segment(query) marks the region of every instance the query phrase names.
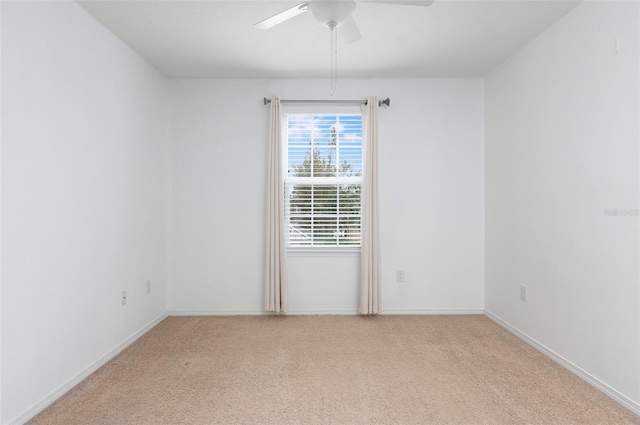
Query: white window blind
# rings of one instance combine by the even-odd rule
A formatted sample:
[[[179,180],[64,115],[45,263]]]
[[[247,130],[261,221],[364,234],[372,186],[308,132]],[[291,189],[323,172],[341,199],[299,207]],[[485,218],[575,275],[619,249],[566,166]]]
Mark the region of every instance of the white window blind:
[[[285,215],[288,231],[288,244],[289,248],[304,247],[360,247],[361,239],[362,138],[362,116],[358,114],[285,114],[284,140],[286,144],[285,197]]]

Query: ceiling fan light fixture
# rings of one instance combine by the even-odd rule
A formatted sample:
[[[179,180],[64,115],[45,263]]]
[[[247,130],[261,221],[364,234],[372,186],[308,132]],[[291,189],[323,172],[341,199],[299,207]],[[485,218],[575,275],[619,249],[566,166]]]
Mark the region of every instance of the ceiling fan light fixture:
[[[317,21],[322,25],[328,27],[330,23],[334,23],[338,27],[347,20],[355,9],[356,5],[355,1],[351,0],[317,0],[309,3],[309,8],[315,20]]]

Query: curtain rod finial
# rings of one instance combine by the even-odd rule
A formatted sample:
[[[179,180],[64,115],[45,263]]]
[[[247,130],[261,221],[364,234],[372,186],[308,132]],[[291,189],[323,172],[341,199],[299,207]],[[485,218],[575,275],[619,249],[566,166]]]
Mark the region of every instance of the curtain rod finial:
[[[266,105],[272,102],[271,101],[271,100],[266,98],[266,97],[262,100],[264,101],[264,105]]]
[[[388,108],[390,105],[390,99],[388,96],[386,99],[382,100],[379,101],[379,107],[383,106],[381,105],[386,105]]]

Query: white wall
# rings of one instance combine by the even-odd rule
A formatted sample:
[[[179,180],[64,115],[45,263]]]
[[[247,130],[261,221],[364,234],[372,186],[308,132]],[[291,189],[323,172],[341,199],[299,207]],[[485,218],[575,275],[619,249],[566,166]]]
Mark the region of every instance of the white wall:
[[[2,7],[2,235],[2,416],[1,423],[23,420],[53,393],[166,311],[166,200],[167,148],[165,79],[74,2],[3,2]],[[121,307],[120,290],[128,290],[129,304]],[[145,280],[152,279],[152,294],[145,296]]]
[[[486,243],[485,304],[487,310],[578,367],[637,406],[640,401],[640,308],[638,216],[639,188],[639,90],[640,16],[638,2],[584,2],[488,76],[485,84],[486,204]],[[636,210],[632,216],[608,216],[604,210]],[[528,298],[525,303],[519,300],[519,284],[528,285]],[[615,45],[620,37],[620,53],[616,54]]]
[[[336,99],[361,99],[369,95],[390,96],[392,107],[380,111],[380,132],[381,232],[383,256],[382,311],[482,310],[483,306],[484,217],[483,79],[342,79]],[[262,98],[278,94],[282,99],[328,98],[328,80],[306,79],[178,79],[170,82],[173,201],[171,236],[172,242],[169,310],[174,311],[258,311],[262,309],[266,159],[266,139],[269,111],[262,103]],[[355,312],[357,308],[358,257],[296,256],[289,259],[290,281],[290,310],[296,312]],[[395,269],[406,269],[406,283],[395,282]]]

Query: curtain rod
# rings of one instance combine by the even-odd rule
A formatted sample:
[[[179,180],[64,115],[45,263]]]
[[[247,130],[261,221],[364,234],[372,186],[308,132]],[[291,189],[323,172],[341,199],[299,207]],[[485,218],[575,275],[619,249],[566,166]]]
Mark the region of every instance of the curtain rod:
[[[348,104],[367,104],[367,100],[365,99],[363,100],[281,100],[281,103],[304,103],[308,104],[319,103]],[[386,99],[378,101],[378,106],[386,105],[388,108],[390,105],[390,99],[387,97]],[[265,97],[263,101],[264,101],[264,105],[271,103],[271,99]]]

